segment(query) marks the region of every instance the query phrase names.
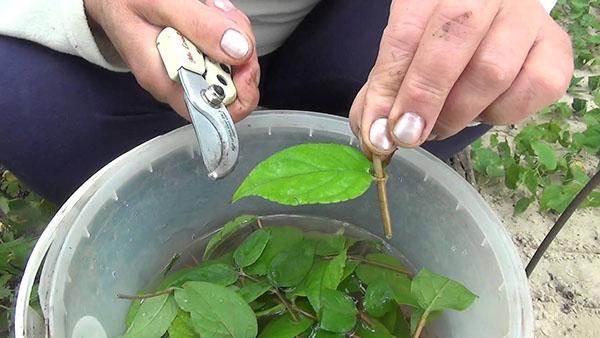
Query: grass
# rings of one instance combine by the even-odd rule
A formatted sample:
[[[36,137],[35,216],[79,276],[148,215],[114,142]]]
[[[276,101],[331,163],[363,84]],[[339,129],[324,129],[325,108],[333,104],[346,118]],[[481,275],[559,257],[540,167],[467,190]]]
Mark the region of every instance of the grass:
[[[594,171],[599,169],[600,149],[600,76],[588,74],[599,74],[600,24],[598,17],[600,0],[559,0],[551,15],[569,31],[572,38],[575,54],[576,74],[571,82],[567,98],[537,114],[544,122],[532,123],[521,128],[515,137],[504,137],[499,133],[492,134],[487,142],[478,141],[473,147],[474,168],[478,172],[480,184],[504,184],[521,196],[515,207],[516,214],[522,212],[535,202],[542,211],[561,211]],[[29,254],[38,236],[55,212],[55,207],[25,187],[9,172],[0,168],[0,336],[7,336],[12,326],[12,315],[15,299],[15,292],[23,272]],[[595,192],[586,207],[600,207],[600,192]],[[579,130],[575,130],[574,126],[579,126]]]

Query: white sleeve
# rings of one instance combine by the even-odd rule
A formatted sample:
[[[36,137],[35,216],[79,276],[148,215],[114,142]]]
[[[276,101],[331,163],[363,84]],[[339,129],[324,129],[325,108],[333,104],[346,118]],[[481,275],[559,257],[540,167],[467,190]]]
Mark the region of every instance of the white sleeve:
[[[92,63],[113,71],[127,71],[127,69],[110,43],[103,33],[93,34],[87,20],[82,0],[0,0],[0,34],[24,39],[38,43],[58,51],[82,57]]]

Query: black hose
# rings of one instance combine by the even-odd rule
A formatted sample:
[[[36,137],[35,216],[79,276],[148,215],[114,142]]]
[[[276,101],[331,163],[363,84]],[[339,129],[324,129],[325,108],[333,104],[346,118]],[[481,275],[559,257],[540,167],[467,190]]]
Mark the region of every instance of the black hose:
[[[575,197],[561,215],[545,237],[532,257],[526,267],[526,276],[529,277],[546,251],[549,246],[563,227],[570,217],[576,210],[579,206],[595,188],[600,182],[600,171],[598,171]]]

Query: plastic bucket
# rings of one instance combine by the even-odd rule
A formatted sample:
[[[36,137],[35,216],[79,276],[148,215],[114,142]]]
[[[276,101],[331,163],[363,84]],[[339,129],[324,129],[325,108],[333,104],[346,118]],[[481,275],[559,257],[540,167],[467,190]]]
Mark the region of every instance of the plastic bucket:
[[[360,199],[338,204],[301,207],[285,207],[256,198],[245,199],[233,205],[229,203],[231,196],[246,174],[261,160],[286,146],[310,142],[328,142],[356,144],[346,119],[315,113],[286,111],[257,112],[237,125],[242,147],[238,167],[226,178],[216,182],[208,179],[197,152],[197,143],[192,129],[188,126],[156,138],[119,157],[90,178],[63,206],[40,238],[28,263],[19,292],[16,317],[16,336],[89,337],[118,337],[125,329],[124,318],[131,302],[116,298],[116,293],[134,293],[143,288],[168,262],[172,256],[194,240],[239,214],[301,214],[331,218],[357,225],[377,235],[382,236],[374,186]],[[423,267],[462,282],[480,297],[466,312],[448,311],[430,326],[431,336],[456,338],[475,337],[533,338],[533,311],[527,282],[522,265],[511,239],[497,218],[475,190],[442,162],[421,149],[396,151],[389,168],[389,195],[395,236],[389,243],[400,251],[416,269]],[[27,306],[34,278],[43,262],[39,291],[43,314],[38,315]]]

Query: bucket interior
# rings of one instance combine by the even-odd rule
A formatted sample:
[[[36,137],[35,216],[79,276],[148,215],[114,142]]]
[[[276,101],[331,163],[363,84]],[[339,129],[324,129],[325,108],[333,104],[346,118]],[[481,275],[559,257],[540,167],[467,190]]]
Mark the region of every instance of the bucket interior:
[[[356,225],[378,236],[382,233],[375,186],[359,199],[337,204],[297,207],[282,206],[257,198],[246,198],[232,205],[228,202],[242,180],[257,163],[279,150],[292,145],[310,142],[356,143],[349,130],[347,120],[313,113],[285,112],[265,112],[256,114],[238,125],[241,149],[238,165],[232,174],[217,182],[208,179],[197,149],[195,135],[189,126],[153,140],[133,150],[111,163],[102,176],[93,178],[99,181],[80,210],[66,211],[77,213],[72,223],[64,225],[64,235],[53,243],[55,256],[48,255],[42,281],[46,294],[42,297],[52,337],[90,336],[91,329],[99,336],[116,337],[125,331],[124,320],[131,301],[116,298],[117,293],[134,294],[143,289],[177,253],[195,240],[211,232],[227,221],[242,213],[259,215],[292,214],[325,217]],[[526,279],[514,246],[497,219],[474,190],[448,167],[422,150],[399,150],[388,167],[388,191],[395,236],[388,243],[401,252],[415,269],[423,267],[461,282],[480,297],[464,312],[448,311],[429,326],[430,337],[533,337],[532,311]]]

